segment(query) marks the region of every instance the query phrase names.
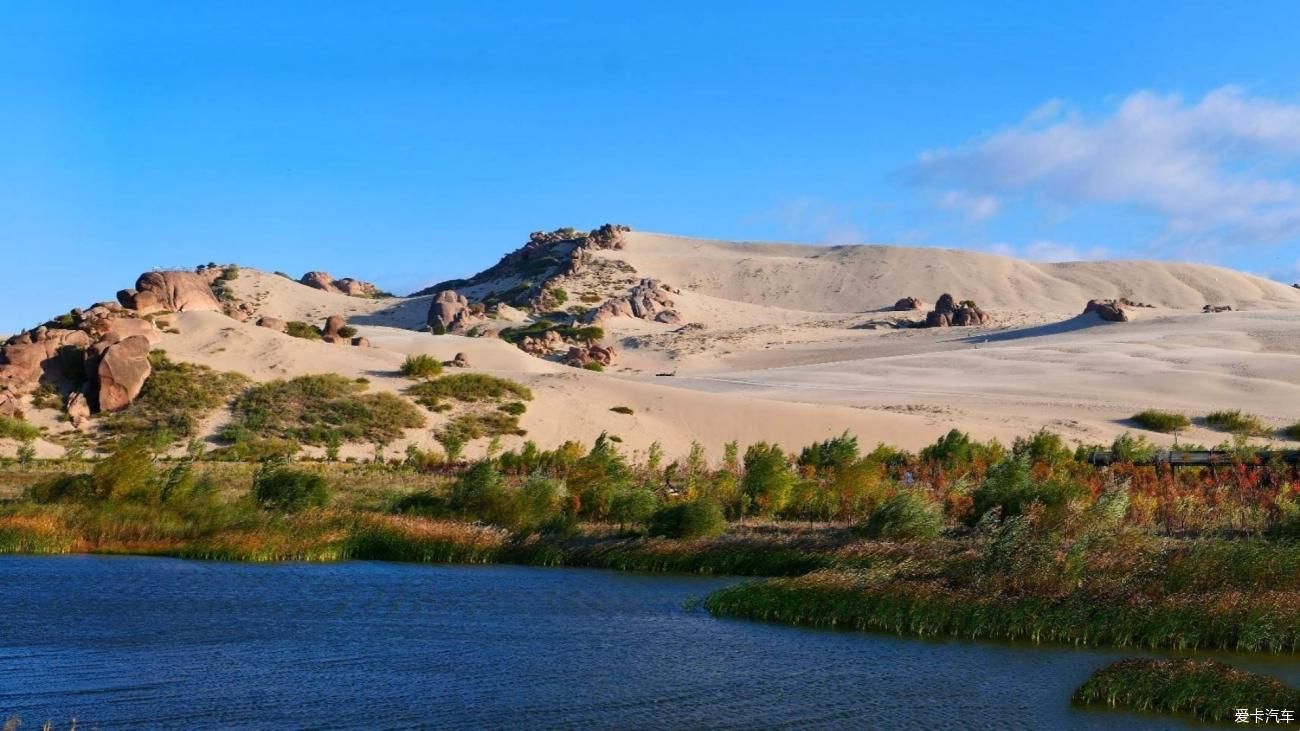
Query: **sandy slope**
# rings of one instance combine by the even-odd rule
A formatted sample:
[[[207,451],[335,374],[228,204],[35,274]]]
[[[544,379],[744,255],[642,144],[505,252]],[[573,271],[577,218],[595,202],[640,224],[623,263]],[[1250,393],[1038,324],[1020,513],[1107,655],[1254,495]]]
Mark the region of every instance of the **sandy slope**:
[[[428,353],[446,361],[463,351],[474,369],[521,380],[537,394],[521,423],[538,443],[552,447],[570,438],[590,442],[603,431],[619,436],[628,449],[643,450],[657,440],[674,456],[699,440],[716,457],[726,441],[774,440],[793,448],[849,429],[867,445],[880,441],[916,449],[953,427],[1006,440],[1044,426],[1085,442],[1104,442],[1133,427],[1124,419],[1145,407],[1171,408],[1198,416],[1219,408],[1244,408],[1279,426],[1300,420],[1300,290],[1214,267],[1146,262],[1039,264],[990,255],[932,249],[732,244],[633,232],[624,250],[599,254],[635,266],[634,277],[656,277],[682,289],[675,302],[689,326],[681,327],[624,318],[606,323],[608,339],[620,348],[619,367],[598,375],[534,358],[499,340],[421,333],[430,298],[367,300],[313,290],[286,278],[245,269],[233,288],[262,315],[319,323],[332,314],[345,314],[374,347],[360,348],[300,340],[211,312],[171,316],[180,333],[166,335],[160,345],[172,358],[245,373],[258,381],[326,371],[368,379],[373,390],[399,391],[410,383],[396,372],[406,354]],[[975,300],[994,316],[994,327],[929,331],[898,327],[921,314],[884,311],[898,298],[913,294],[931,302],[943,291]],[[1116,325],[1076,316],[1087,299],[1121,296],[1159,305],[1133,312],[1137,321]],[[428,425],[389,449],[396,453],[409,442],[432,447],[432,431],[448,417],[430,413]],[[1197,428],[1184,439],[1217,444],[1224,436]],[[1210,315],[1199,312],[1204,303],[1229,304],[1239,311]],[[369,456],[370,445],[356,445],[344,453]],[[631,407],[631,417],[609,411],[613,406]],[[226,417],[217,414],[208,425],[215,431]],[[483,451],[485,440],[467,450],[472,455]]]
[[[1208,303],[1244,308],[1300,306],[1300,291],[1268,280],[1216,267],[1155,262],[1091,262],[1043,264],[969,251],[883,246],[820,247],[797,245],[730,243],[635,232],[627,235],[626,250],[606,253],[629,262],[643,275],[649,273],[682,288],[729,300],[816,312],[860,312],[887,307],[903,296],[917,296],[931,303],[945,291],[963,299],[973,299],[986,309],[1037,310],[1075,315],[1089,299],[1127,297],[1166,308],[1199,308]]]

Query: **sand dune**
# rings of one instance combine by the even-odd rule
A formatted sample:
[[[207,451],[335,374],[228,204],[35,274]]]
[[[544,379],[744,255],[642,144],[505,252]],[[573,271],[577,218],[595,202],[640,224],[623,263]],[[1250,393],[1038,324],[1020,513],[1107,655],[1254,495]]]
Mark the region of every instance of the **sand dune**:
[[[1036,310],[1076,314],[1089,299],[1126,297],[1168,308],[1198,309],[1207,304],[1230,305],[1237,309],[1300,306],[1300,291],[1269,280],[1211,266],[1138,261],[1044,264],[967,251],[887,246],[849,246],[821,247],[798,245],[729,243],[634,231],[626,236],[626,249],[607,254],[627,261],[639,270],[694,292],[735,301],[815,312],[862,312],[887,307],[903,296],[917,296],[931,303],[943,292],[975,300],[986,309]]]
[[[603,432],[618,436],[627,449],[641,450],[658,441],[674,456],[698,440],[716,457],[725,442],[775,441],[794,448],[848,429],[867,445],[880,441],[916,449],[953,427],[1005,441],[1045,426],[1080,442],[1105,442],[1134,427],[1125,419],[1145,407],[1169,408],[1197,416],[1221,408],[1244,408],[1278,427],[1300,421],[1300,290],[1241,273],[1205,266],[1151,262],[1035,263],[971,252],[879,246],[835,247],[728,243],[632,232],[624,249],[598,253],[633,265],[636,277],[657,277],[682,290],[674,299],[687,327],[618,317],[605,323],[607,340],[620,350],[618,367],[595,374],[531,356],[498,339],[436,336],[423,332],[430,297],[369,300],[318,291],[281,276],[245,269],[232,288],[261,315],[320,324],[330,315],[343,314],[374,347],[362,348],[302,340],[213,313],[185,313],[169,317],[180,334],[166,333],[160,345],[172,358],[240,372],[260,381],[326,372],[367,379],[374,390],[399,392],[410,383],[397,372],[406,355],[426,353],[445,361],[465,352],[472,368],[528,383],[537,396],[520,421],[531,439],[548,448],[571,438],[589,442]],[[943,291],[976,301],[994,317],[992,327],[925,330],[905,326],[920,313],[894,313],[887,308],[906,294],[932,301]],[[1158,306],[1134,311],[1135,322],[1115,324],[1077,315],[1088,298],[1124,296]],[[429,424],[389,449],[434,445],[432,432],[449,417],[429,413]],[[1197,426],[1183,439],[1216,444],[1225,437]],[[1204,304],[1231,305],[1234,313],[1201,314]],[[69,427],[40,414],[35,419],[55,431]],[[344,452],[368,457],[371,447],[359,444]],[[479,440],[466,453],[481,454],[487,440]],[[218,413],[207,426],[215,431],[226,418]],[[614,406],[630,407],[631,416],[609,411]],[[43,442],[42,454],[58,450]]]

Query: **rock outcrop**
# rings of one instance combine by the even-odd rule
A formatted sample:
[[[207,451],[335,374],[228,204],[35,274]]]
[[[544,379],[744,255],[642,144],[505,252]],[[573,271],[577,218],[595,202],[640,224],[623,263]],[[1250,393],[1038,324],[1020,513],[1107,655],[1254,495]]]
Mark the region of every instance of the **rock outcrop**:
[[[893,311],[912,311],[923,310],[925,306],[925,302],[918,298],[909,296],[901,299],[896,302],[893,307]]]
[[[451,361],[444,364],[451,367],[466,368],[470,365],[467,354],[463,352],[458,352]]]
[[[992,319],[972,302],[957,303],[952,295],[945,293],[938,300],[933,311],[927,314],[924,327],[977,326],[989,324]]]
[[[588,323],[599,324],[611,318],[622,316],[671,324],[677,324],[681,322],[680,314],[674,309],[676,303],[668,294],[680,292],[656,279],[643,279],[624,296],[610,299],[590,311],[586,317]]]
[[[471,304],[467,298],[453,290],[443,290],[431,302],[427,318],[428,326],[436,333],[444,333],[463,334],[477,326],[485,324],[484,306],[476,304]]]
[[[343,342],[347,339],[342,335],[343,328],[347,327],[347,321],[345,316],[341,315],[331,315],[326,320],[322,330],[324,342],[334,343]]]
[[[594,362],[603,367],[608,367],[616,361],[616,353],[613,347],[592,344],[585,346],[572,346],[562,360],[563,364],[584,369]]]
[[[1110,322],[1126,322],[1130,319],[1123,301],[1112,299],[1093,299],[1086,304],[1083,315],[1094,313],[1103,320]]]
[[[336,280],[327,272],[319,271],[313,271],[303,275],[299,282],[304,285],[328,292],[358,297],[376,297],[379,293],[378,287],[371,283],[351,278],[343,278]]]
[[[139,394],[152,371],[149,359],[150,343],[145,337],[134,335],[118,341],[107,339],[94,344],[87,352],[86,361],[87,374],[96,385],[91,396],[97,399],[98,410],[102,412],[119,411],[129,406]]]
[[[569,345],[556,330],[548,330],[537,337],[525,336],[518,342],[518,347],[528,354],[540,357],[544,357],[557,350],[562,350]]]
[[[117,297],[122,306],[135,311],[139,314],[148,314],[161,311],[181,312],[196,311],[212,311],[221,312],[223,308],[213,291],[209,280],[201,274],[185,271],[156,271],[143,274],[138,278],[134,289],[119,291]]]
[[[1215,313],[1228,312],[1233,310],[1232,306],[1224,305],[1217,305],[1205,304],[1202,310],[1203,313],[1211,314]]]

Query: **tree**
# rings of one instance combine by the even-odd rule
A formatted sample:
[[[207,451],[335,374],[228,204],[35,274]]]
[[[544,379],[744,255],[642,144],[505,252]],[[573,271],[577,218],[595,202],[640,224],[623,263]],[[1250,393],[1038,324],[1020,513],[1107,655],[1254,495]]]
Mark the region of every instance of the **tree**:
[[[788,499],[795,481],[795,477],[780,447],[761,442],[752,445],[747,449],[744,460],[745,473],[742,482],[742,489],[750,504],[757,513],[764,516],[770,516],[781,510]]]

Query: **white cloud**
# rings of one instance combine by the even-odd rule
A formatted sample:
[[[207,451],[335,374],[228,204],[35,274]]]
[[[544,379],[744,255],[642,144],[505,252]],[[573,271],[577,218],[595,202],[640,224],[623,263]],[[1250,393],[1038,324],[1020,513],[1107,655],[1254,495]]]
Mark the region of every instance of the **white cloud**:
[[[971,221],[982,221],[996,215],[1000,207],[999,199],[991,195],[972,194],[958,190],[951,190],[943,194],[939,200],[939,205],[948,210],[959,212]]]
[[[1300,233],[1300,106],[1249,95],[1236,86],[1214,89],[1192,104],[1177,96],[1141,91],[1128,96],[1110,115],[1090,120],[1056,100],[1034,110],[1022,123],[961,148],[927,151],[906,172],[912,181],[944,190],[941,206],[954,194],[970,199],[1026,193],[1053,205],[1110,204],[1153,214],[1165,222],[1164,240],[1214,245],[1276,241]]]

